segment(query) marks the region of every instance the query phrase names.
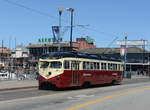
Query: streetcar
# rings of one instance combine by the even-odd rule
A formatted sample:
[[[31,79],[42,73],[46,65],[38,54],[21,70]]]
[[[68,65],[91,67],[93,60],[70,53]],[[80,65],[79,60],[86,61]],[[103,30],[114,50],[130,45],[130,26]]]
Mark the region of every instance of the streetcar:
[[[118,84],[122,81],[123,77],[123,64],[120,60],[109,58],[93,55],[89,55],[77,53],[67,52],[53,52],[55,53],[46,54],[41,57],[39,61],[39,89],[56,88],[60,88],[75,87],[73,86],[80,87],[88,87],[92,85],[103,84],[114,83],[118,83]]]

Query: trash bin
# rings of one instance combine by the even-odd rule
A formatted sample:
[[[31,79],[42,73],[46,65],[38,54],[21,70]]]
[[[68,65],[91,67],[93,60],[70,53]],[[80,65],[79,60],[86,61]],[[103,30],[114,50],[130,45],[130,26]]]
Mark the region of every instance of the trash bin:
[[[131,78],[131,73],[127,73],[127,78]]]

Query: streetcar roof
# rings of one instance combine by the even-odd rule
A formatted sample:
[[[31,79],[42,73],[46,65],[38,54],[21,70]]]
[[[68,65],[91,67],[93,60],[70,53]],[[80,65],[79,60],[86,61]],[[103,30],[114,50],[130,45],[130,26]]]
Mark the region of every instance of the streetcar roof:
[[[113,58],[101,56],[93,55],[84,54],[71,52],[52,52],[50,53],[49,53],[42,55],[41,59],[57,59],[70,57],[71,58],[80,58],[91,59],[100,60],[115,61],[122,62],[120,61],[122,60]]]

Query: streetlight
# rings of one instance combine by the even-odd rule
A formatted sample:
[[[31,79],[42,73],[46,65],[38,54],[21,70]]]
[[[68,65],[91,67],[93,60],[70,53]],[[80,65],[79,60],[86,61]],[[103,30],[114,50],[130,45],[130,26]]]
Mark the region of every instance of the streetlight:
[[[66,8],[68,12],[69,10],[71,13],[71,24],[70,37],[70,42],[71,52],[72,50],[72,33],[73,21],[73,15],[74,9],[72,8]]]
[[[124,36],[125,38],[125,50],[124,63],[124,78],[128,77],[127,76],[126,69],[126,58],[127,50],[126,52],[127,48],[126,50],[127,40],[127,36],[126,32]]]
[[[60,43],[61,31],[61,18],[62,10],[63,10],[61,6],[58,7],[59,15],[59,30],[58,43],[58,50],[60,53]]]

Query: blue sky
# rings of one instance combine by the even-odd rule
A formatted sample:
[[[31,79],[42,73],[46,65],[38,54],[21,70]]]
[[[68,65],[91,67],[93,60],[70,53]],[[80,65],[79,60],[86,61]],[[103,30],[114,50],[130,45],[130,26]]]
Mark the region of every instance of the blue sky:
[[[86,36],[91,36],[95,41],[96,47],[117,47],[113,41],[117,39],[118,40],[124,40],[124,33],[126,32],[128,35],[128,40],[137,40],[144,39],[150,41],[150,13],[149,15],[150,8],[149,3],[150,5],[150,0],[0,0],[0,46],[1,44],[1,40],[4,40],[4,45],[9,47],[9,39],[11,42],[11,47],[13,48],[15,44],[15,37],[17,45],[22,44],[26,46],[30,43],[37,43],[38,39],[44,37],[44,38],[53,37],[51,26],[58,25],[58,6],[62,6],[63,10],[62,15],[62,26],[66,26],[70,25],[70,13],[65,9],[69,7],[74,8],[74,18],[73,25],[86,25],[83,27],[79,27],[77,26],[73,28],[73,42],[77,37]],[[46,16],[37,12],[9,3],[6,1],[11,1],[24,6],[28,8],[31,8],[41,12],[42,13],[46,14]],[[70,34],[68,30],[63,36],[63,41],[69,41]]]

